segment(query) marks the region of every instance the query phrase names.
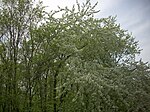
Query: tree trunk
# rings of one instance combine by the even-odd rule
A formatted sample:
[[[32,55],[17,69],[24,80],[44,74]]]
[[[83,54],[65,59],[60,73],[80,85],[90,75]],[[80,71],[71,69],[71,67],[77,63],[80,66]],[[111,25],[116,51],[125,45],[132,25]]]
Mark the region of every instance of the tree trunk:
[[[54,73],[54,77],[53,90],[53,112],[57,112],[57,107],[56,96],[56,92],[57,80],[57,76],[58,74],[57,71],[55,75]]]

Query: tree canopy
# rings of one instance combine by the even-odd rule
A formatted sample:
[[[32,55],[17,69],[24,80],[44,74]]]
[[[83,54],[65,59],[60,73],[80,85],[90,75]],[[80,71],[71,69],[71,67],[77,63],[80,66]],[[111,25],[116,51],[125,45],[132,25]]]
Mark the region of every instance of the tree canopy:
[[[134,57],[141,52],[137,43],[129,32],[121,28],[120,24],[116,24],[116,18],[111,16],[104,18],[95,18],[94,15],[100,12],[95,10],[97,3],[93,5],[89,0],[82,4],[77,3],[70,10],[68,7],[62,8],[59,7],[57,11],[46,12],[42,2],[36,3],[32,0],[2,0],[0,3],[0,81],[0,111],[3,112],[150,112],[150,70],[149,65],[141,60],[137,61]],[[59,13],[61,17],[55,16]]]

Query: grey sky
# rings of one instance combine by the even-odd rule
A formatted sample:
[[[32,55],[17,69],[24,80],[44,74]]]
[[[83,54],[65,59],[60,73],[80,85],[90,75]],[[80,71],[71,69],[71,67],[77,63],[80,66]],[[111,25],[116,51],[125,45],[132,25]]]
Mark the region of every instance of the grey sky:
[[[96,9],[100,9],[101,11],[95,16],[99,18],[102,17],[107,17],[111,15],[113,16],[117,16],[117,23],[120,23],[122,28],[128,30],[130,33],[131,31],[133,35],[139,43],[139,47],[142,49],[141,54],[138,58],[138,59],[142,57],[143,61],[149,61],[150,63],[150,13],[150,0],[91,0],[91,1],[93,4],[97,2],[98,1],[99,3]],[[57,6],[63,7],[67,6],[70,7],[77,2],[75,1],[77,0],[43,0],[44,5],[48,6],[50,7],[46,9],[49,10],[56,10],[57,8]],[[78,0],[81,4],[81,2],[85,2],[85,0]]]

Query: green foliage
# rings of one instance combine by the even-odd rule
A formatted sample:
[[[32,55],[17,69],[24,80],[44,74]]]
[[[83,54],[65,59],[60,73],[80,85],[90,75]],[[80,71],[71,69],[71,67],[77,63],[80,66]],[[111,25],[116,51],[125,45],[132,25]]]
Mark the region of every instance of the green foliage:
[[[0,90],[0,105],[1,103],[0,111],[5,112],[83,112],[150,112],[150,69],[147,63],[135,60],[135,55],[140,53],[137,42],[134,39],[131,34],[121,28],[120,25],[116,24],[116,18],[111,16],[107,18],[95,18],[94,13],[100,12],[93,10],[97,4],[93,5],[87,0],[85,4],[81,5],[77,2],[75,6],[71,9],[59,7],[58,11],[53,11],[50,13],[45,12],[41,2],[35,5],[32,0],[16,0],[15,2],[12,0],[3,0],[0,4],[1,5],[0,12],[0,77],[1,81]],[[55,17],[61,13],[61,17],[59,18]]]

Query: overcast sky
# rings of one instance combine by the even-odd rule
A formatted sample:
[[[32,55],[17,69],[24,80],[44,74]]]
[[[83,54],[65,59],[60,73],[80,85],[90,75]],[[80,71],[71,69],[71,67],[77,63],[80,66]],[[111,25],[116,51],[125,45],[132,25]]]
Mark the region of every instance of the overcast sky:
[[[142,49],[141,54],[138,58],[138,59],[142,57],[143,61],[149,61],[150,63],[150,0],[91,0],[91,3],[95,3],[98,1],[99,4],[97,5],[96,9],[102,10],[95,16],[99,18],[103,17],[107,17],[111,15],[113,16],[117,16],[117,23],[121,23],[120,24],[122,28],[127,30],[132,33],[136,40],[139,41],[139,47]],[[43,0],[44,5],[48,6],[50,7],[46,9],[49,10],[56,10],[57,8],[57,6],[63,7],[68,6],[68,7],[72,7],[72,5],[76,3],[76,0]],[[87,1],[85,0],[77,0],[81,3]]]

